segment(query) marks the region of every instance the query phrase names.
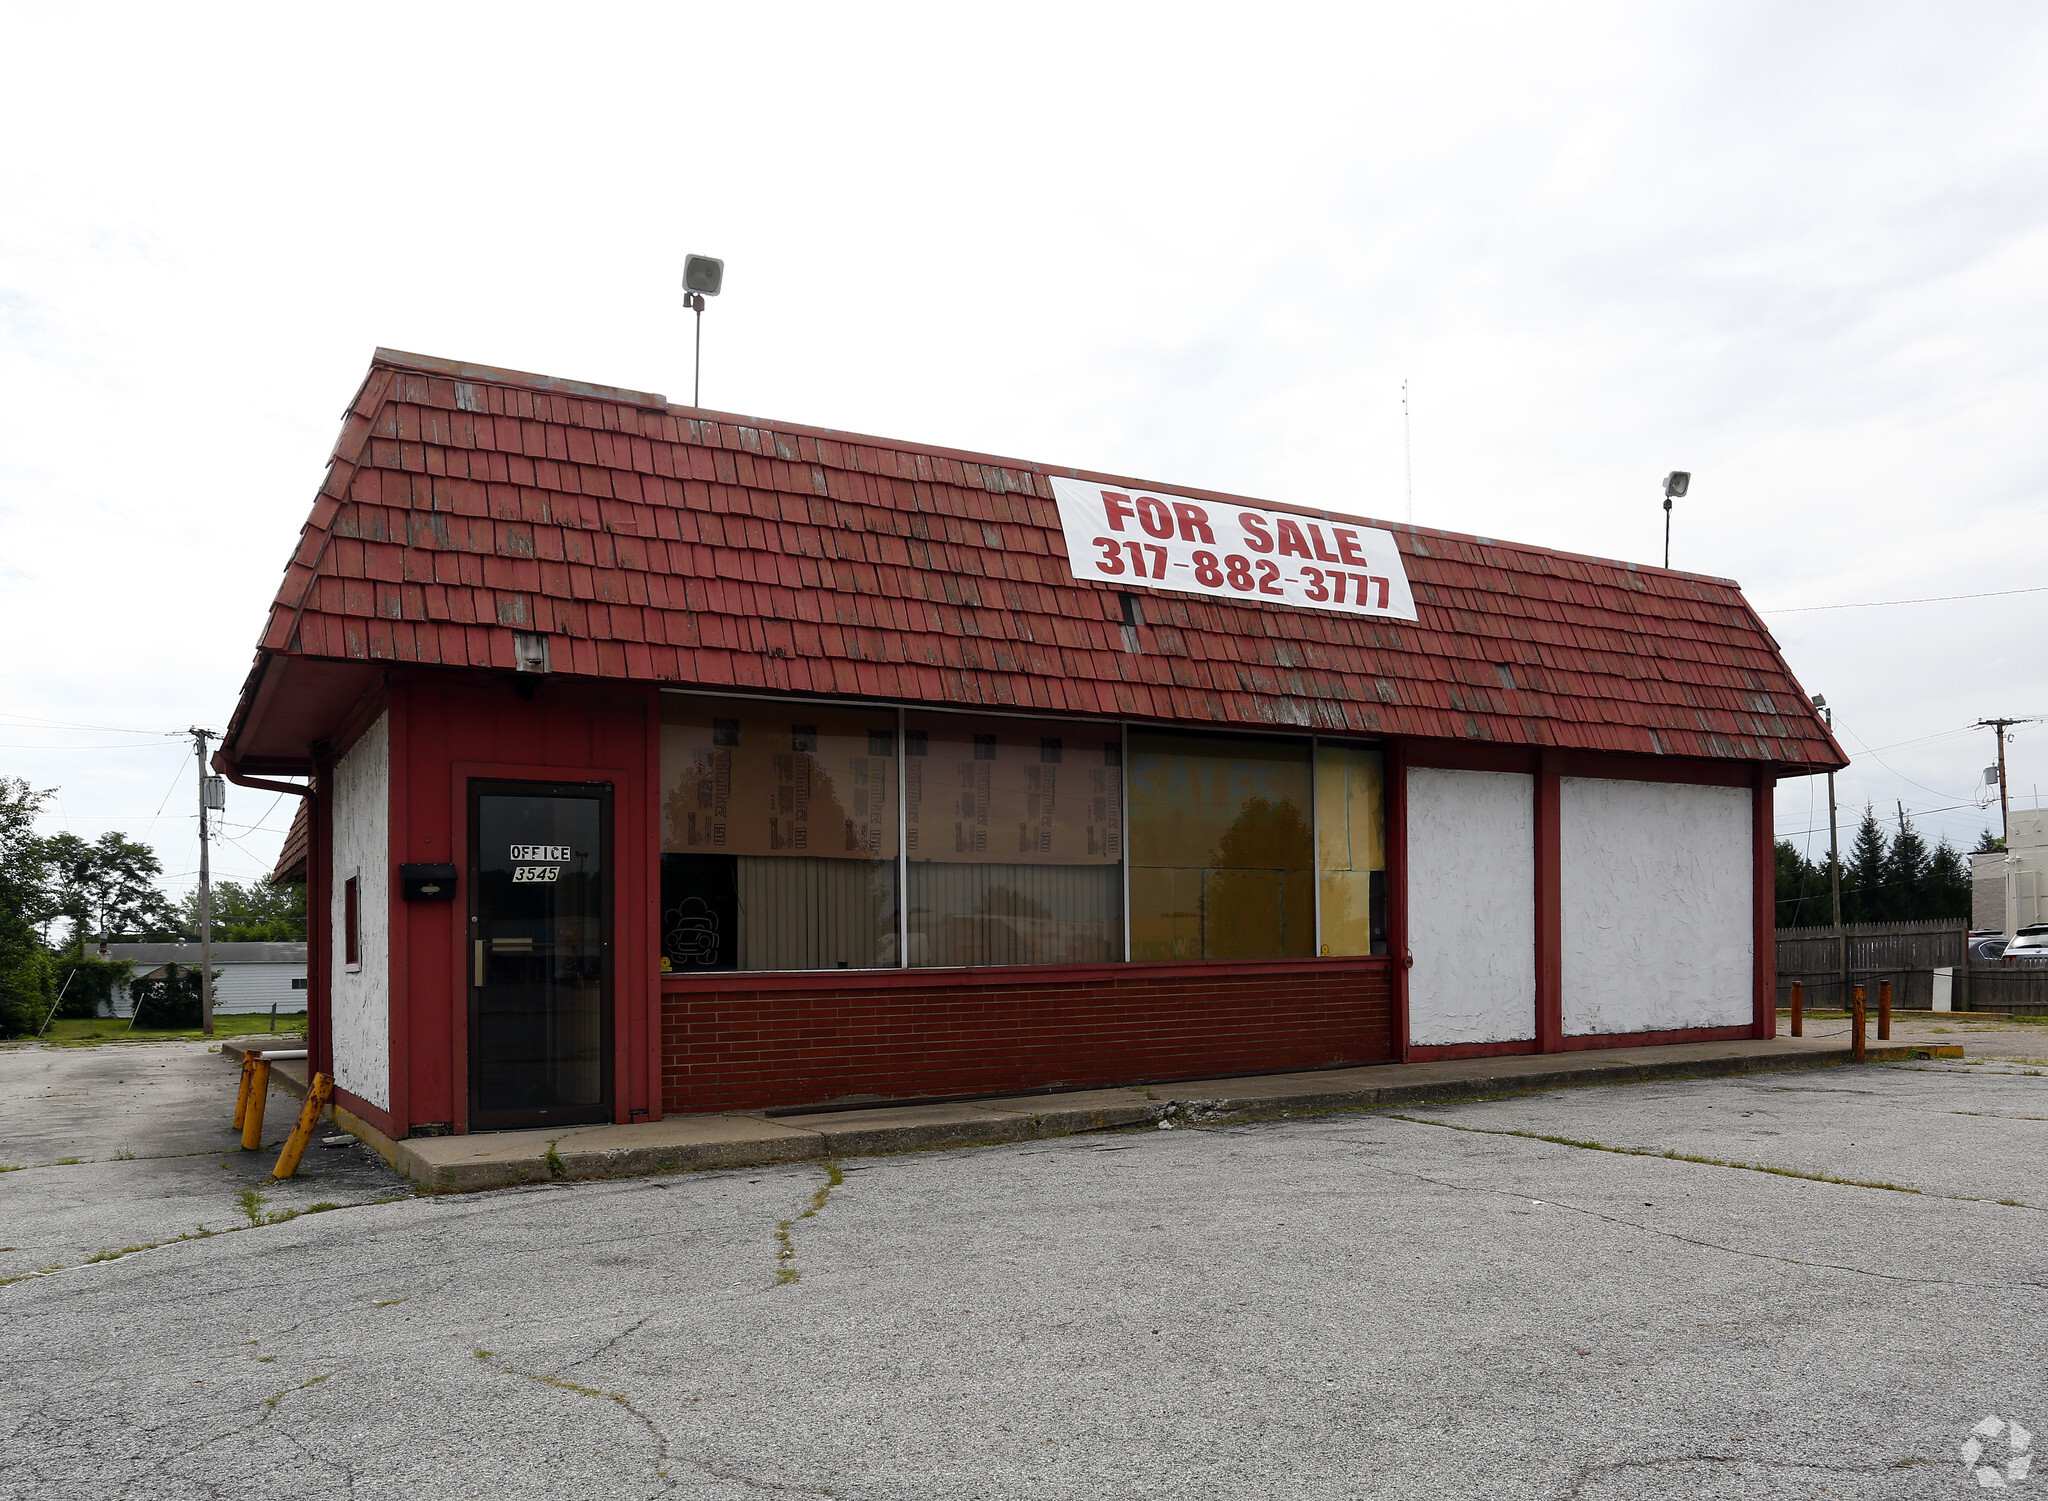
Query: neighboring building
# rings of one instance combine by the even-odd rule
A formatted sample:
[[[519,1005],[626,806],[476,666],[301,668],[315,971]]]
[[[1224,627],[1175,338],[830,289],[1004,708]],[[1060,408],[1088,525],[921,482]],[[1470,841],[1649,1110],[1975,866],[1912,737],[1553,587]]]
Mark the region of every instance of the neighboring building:
[[[1972,927],[1978,931],[2015,933],[2019,927],[2048,921],[2048,810],[2009,811],[2006,852],[1975,853],[1971,856],[1973,899]]]
[[[303,864],[313,921],[310,1047],[347,1107],[392,1134],[876,1100],[962,1096],[1366,1063],[1773,1035],[1773,783],[1847,764],[1759,620],[1729,581],[956,451],[669,406],[662,397],[380,350],[354,403],[215,764],[244,786],[313,779],[285,865]]]
[[[308,944],[301,942],[218,942],[212,945],[212,966],[215,972],[214,1009],[219,1014],[269,1012],[274,1006],[280,1014],[305,1012],[308,1008]],[[160,978],[170,964],[196,972],[201,962],[201,944],[193,943],[100,943],[97,956],[132,964],[132,980]],[[132,1002],[125,986],[117,986],[112,1014],[125,1017],[132,1013]]]

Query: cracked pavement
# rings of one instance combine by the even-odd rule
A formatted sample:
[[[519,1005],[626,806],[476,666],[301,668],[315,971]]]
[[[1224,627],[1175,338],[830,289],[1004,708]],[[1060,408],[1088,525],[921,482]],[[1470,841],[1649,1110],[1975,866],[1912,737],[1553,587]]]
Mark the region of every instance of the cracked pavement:
[[[0,1286],[8,1358],[0,1367],[0,1497],[654,1497],[1022,1498],[1167,1497],[1928,1497],[1975,1491],[1958,1451],[1990,1412],[2048,1433],[2048,1075],[1992,1064],[1879,1067],[1586,1089],[1425,1109],[1118,1132],[1015,1145],[843,1160],[844,1180],[817,1209],[823,1164],[398,1199],[370,1173],[350,1207]],[[189,1091],[153,1094],[154,1137],[123,1124],[130,1150],[225,1136],[235,1074],[210,1058]],[[79,1167],[0,1175],[0,1241],[55,1249],[94,1241],[66,1223],[77,1201],[15,1186]],[[0,1055],[0,1161],[22,1160],[16,1121],[66,1091],[65,1061],[19,1075],[17,1053]],[[1556,1144],[1520,1132],[1754,1162],[1816,1176],[1792,1177]],[[187,1160],[224,1180],[213,1155],[93,1165],[174,1175],[150,1211],[173,1223]],[[1917,1194],[1824,1181],[1828,1176],[1889,1181]],[[107,1176],[95,1196],[125,1204],[124,1180]]]

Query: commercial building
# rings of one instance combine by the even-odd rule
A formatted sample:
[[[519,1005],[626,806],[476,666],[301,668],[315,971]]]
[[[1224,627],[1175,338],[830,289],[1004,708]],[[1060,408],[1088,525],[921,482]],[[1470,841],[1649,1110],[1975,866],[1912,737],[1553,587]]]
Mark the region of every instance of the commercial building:
[[[2007,817],[2006,850],[1971,855],[1973,900],[1972,928],[2014,936],[2019,928],[2048,921],[2048,810],[2012,810]]]
[[[1846,762],[1733,582],[1356,518],[1341,476],[1314,505],[1285,505],[676,406],[658,396],[380,350],[352,405],[216,763],[245,786],[311,778],[295,839],[313,903],[311,1047],[349,1107],[393,1135],[870,1100],[921,1099],[1415,1059],[1773,1035],[1773,783]]]

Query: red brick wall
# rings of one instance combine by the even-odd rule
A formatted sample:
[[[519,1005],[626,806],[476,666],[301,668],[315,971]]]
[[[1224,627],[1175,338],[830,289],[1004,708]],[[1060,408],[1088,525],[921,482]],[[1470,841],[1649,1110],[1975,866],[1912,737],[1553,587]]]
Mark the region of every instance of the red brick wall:
[[[1004,1093],[1053,1086],[1081,1087],[1389,1061],[1394,1052],[1389,974],[1385,959],[1184,965],[1120,965],[1078,969],[867,973],[835,976],[731,976],[665,983],[662,999],[663,1111],[702,1112],[872,1099]]]

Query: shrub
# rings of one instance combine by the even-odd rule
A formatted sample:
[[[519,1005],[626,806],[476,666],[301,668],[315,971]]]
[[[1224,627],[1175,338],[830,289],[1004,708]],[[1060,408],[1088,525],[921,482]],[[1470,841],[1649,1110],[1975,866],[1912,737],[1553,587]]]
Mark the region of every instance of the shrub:
[[[137,1008],[134,1026],[159,1029],[195,1029],[201,1025],[203,1000],[198,969],[173,964],[165,966],[162,978],[145,978],[129,982],[129,993]]]

